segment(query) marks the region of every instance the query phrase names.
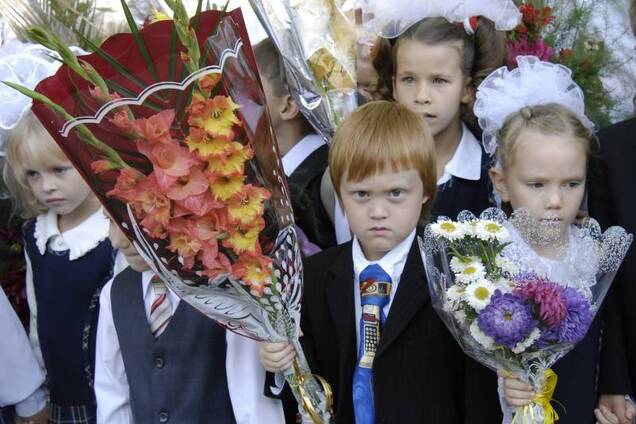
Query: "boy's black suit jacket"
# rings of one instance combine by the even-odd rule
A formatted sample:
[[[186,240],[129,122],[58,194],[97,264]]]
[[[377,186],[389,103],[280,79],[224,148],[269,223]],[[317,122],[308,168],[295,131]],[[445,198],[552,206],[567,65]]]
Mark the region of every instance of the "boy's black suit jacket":
[[[612,225],[620,225],[632,234],[636,234],[636,117],[606,128],[599,132],[601,154],[593,158],[588,182],[590,215],[598,221],[604,229]],[[605,320],[599,384],[599,392],[607,394],[620,394],[633,393],[636,382],[636,249],[633,243],[605,300]]]
[[[381,338],[374,364],[373,375],[377,423],[408,423],[453,424],[457,423],[490,424],[501,422],[501,414],[497,396],[496,375],[463,354],[458,345],[432,307],[423,266],[416,239],[411,248]],[[304,291],[301,324],[304,334],[301,340],[313,372],[322,376],[330,382],[334,391],[334,409],[337,423],[353,423],[352,380],[357,357],[353,285],[354,275],[350,242],[322,252],[304,260]]]

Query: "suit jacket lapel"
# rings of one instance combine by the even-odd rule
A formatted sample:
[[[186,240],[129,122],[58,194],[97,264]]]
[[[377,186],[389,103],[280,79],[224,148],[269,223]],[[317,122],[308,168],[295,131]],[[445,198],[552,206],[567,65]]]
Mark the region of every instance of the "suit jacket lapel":
[[[356,356],[355,316],[354,309],[353,286],[354,274],[350,243],[349,247],[342,249],[340,253],[334,260],[327,275],[327,279],[325,288],[326,292],[328,307],[333,319],[336,324],[336,334],[343,359],[342,364],[348,364],[355,365]]]
[[[409,252],[405,266],[400,279],[397,291],[393,300],[385,326],[381,335],[379,344],[376,356],[381,355],[395,340],[417,312],[429,299],[429,295],[426,277],[416,237]]]

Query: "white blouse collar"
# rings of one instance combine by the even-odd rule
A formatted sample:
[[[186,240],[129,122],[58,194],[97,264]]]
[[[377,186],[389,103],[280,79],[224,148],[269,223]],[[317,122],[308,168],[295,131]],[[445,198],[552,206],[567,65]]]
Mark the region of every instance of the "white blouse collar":
[[[282,158],[283,169],[287,177],[288,177],[301,165],[304,160],[316,150],[326,143],[322,137],[316,134],[309,134],[302,139],[287,152]]]
[[[59,231],[58,222],[58,217],[52,209],[43,214],[39,215],[36,219],[34,235],[37,247],[42,256],[46,251],[48,242],[53,237],[58,236],[62,238],[69,250],[69,260],[74,260],[82,256],[93,249],[103,240],[108,237],[109,228],[110,222],[104,213],[101,207],[96,212],[87,218],[77,226],[62,233]]]
[[[481,179],[482,155],[482,151],[480,143],[474,135],[466,125],[462,123],[462,136],[459,144],[453,156],[444,168],[444,173],[438,180],[437,185],[441,185],[448,181],[452,176],[463,179],[475,181]]]

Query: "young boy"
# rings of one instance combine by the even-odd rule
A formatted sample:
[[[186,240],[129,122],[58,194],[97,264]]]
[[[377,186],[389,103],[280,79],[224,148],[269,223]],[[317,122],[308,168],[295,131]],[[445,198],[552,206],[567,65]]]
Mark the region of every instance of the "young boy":
[[[105,285],[100,297],[100,310],[97,336],[95,386],[98,424],[116,424],[161,422],[188,423],[214,422],[222,424],[284,423],[281,402],[263,397],[265,372],[258,362],[258,346],[255,342],[229,332],[178,298],[149,268],[147,264],[115,224],[111,222],[109,237],[114,247],[119,249],[130,266]]]
[[[310,241],[323,249],[334,246],[336,242],[334,229],[320,198],[320,186],[322,176],[327,166],[328,156],[328,144],[316,133],[300,111],[298,106],[290,94],[285,78],[285,72],[280,55],[270,39],[265,39],[254,47],[254,52],[260,71],[268,109],[280,153],[290,192],[295,221]]]
[[[338,129],[331,144],[330,163],[331,177],[354,234],[353,241],[322,252],[304,260],[304,289],[301,324],[304,335],[301,341],[313,372],[326,378],[333,388],[335,421],[339,423],[420,423],[445,424],[502,422],[497,397],[496,377],[465,356],[432,307],[416,235],[418,225],[427,214],[436,189],[436,170],[432,137],[423,120],[403,106],[392,102],[370,102],[351,114]],[[267,370],[277,372],[286,367],[294,354],[286,344],[261,344],[261,360]]]

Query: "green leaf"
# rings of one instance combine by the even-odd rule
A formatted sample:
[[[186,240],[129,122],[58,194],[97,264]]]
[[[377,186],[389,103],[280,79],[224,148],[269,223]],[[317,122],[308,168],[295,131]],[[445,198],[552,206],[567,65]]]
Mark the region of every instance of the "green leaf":
[[[77,33],[80,38],[90,46],[88,47],[105,60],[116,70],[120,73],[124,75],[137,85],[142,90],[147,86],[144,82],[133,74],[114,58],[94,44],[89,40],[83,37],[81,34]]]

